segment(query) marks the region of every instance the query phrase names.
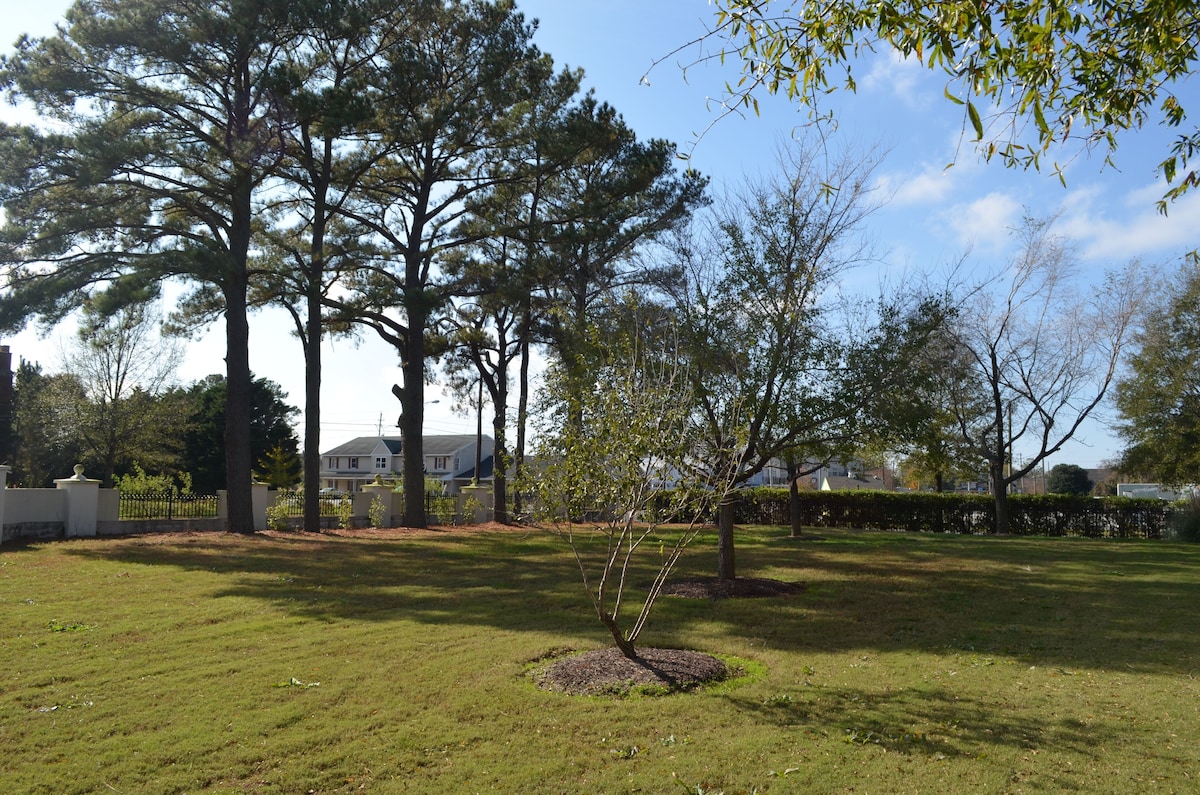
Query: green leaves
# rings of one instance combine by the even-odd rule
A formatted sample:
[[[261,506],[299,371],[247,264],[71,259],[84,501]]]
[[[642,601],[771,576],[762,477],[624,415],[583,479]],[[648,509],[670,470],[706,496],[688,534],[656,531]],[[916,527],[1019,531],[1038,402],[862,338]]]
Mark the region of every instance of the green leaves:
[[[967,110],[968,116],[975,133],[975,140],[982,141],[984,134],[984,128],[978,110],[973,102],[967,101]]]
[[[892,49],[927,66],[942,69],[968,95],[965,101],[947,88],[943,96],[955,104],[967,103],[967,118],[976,140],[1001,153],[1006,166],[1036,167],[1049,147],[1074,135],[1083,145],[1103,140],[1111,154],[1117,147],[1114,131],[1139,128],[1152,119],[1156,104],[1164,122],[1177,126],[1186,116],[1180,88],[1197,63],[1200,28],[1196,23],[1194,3],[1184,0],[1117,2],[1113,0],[1079,6],[1051,0],[947,0],[939,2],[844,0],[790,4],[769,0],[720,0],[713,36],[727,46],[720,54],[736,53],[743,62],[744,78],[734,95],[745,106],[758,88],[773,93],[785,87],[789,98],[814,107],[831,84],[825,69],[839,68],[846,74],[845,87],[855,90],[850,68],[860,52]],[[989,141],[976,103],[996,106],[1015,123],[996,126],[997,136]],[[1170,190],[1164,200],[1175,199],[1198,182],[1190,176]],[[1032,135],[1023,134],[1022,118],[1032,120]],[[1021,98],[1015,105],[1000,107],[1013,96]],[[804,75],[798,87],[789,75]]]
[[[1193,261],[1183,265],[1142,318],[1140,330],[1133,339],[1135,350],[1127,360],[1128,374],[1117,382],[1115,402],[1121,417],[1119,431],[1127,446],[1122,455],[1122,470],[1147,480],[1168,483],[1193,483],[1200,479],[1200,386],[1200,319],[1195,311],[1200,302],[1200,267]]]

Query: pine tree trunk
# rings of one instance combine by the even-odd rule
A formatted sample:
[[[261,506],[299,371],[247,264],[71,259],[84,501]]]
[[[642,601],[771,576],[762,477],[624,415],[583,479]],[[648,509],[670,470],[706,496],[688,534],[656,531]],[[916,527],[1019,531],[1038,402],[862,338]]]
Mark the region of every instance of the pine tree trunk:
[[[410,327],[406,342],[405,356],[402,366],[404,384],[401,394],[402,413],[400,419],[402,442],[404,504],[405,526],[415,528],[424,528],[427,524],[425,505],[425,468],[423,451],[424,359],[424,343],[423,334],[417,330],[423,328],[425,318],[413,319],[410,314]]]
[[[494,447],[493,454],[493,521],[503,524],[509,524],[509,517],[507,507],[507,462],[506,425],[505,421],[507,393],[503,388],[498,391],[504,402],[499,399],[496,402],[493,420]]]
[[[320,392],[322,373],[321,344],[321,314],[320,295],[313,292],[313,284],[309,284],[307,332],[304,342],[306,371],[305,376],[305,408],[303,474],[303,524],[305,531],[315,533],[321,531],[319,494],[320,486]]]
[[[225,285],[227,349],[226,399],[224,436],[228,503],[227,529],[231,532],[248,534],[255,532],[251,492],[252,477],[250,405],[251,377],[248,352],[248,322],[246,302],[246,285],[244,280],[230,278]]]

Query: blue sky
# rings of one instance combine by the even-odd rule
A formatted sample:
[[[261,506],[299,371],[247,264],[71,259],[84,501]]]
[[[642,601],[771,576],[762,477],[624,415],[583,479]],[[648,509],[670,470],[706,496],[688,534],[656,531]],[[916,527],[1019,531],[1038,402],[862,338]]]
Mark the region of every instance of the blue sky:
[[[864,228],[877,253],[877,263],[853,274],[866,290],[928,273],[937,274],[966,253],[968,266],[983,272],[1001,267],[1012,251],[1009,233],[1027,209],[1038,215],[1060,212],[1057,230],[1075,243],[1083,281],[1096,280],[1105,269],[1138,257],[1148,265],[1148,279],[1173,272],[1182,253],[1200,245],[1200,192],[1174,204],[1167,219],[1155,213],[1155,201],[1165,192],[1154,167],[1165,155],[1171,134],[1157,126],[1121,136],[1115,169],[1073,144],[1056,154],[1065,167],[1066,187],[1053,174],[1006,170],[998,163],[983,163],[964,134],[962,108],[945,101],[943,77],[883,51],[854,66],[859,86],[857,94],[835,93],[828,98],[839,124],[831,145],[888,152],[875,174],[879,197],[887,201]],[[806,113],[782,98],[761,97],[759,116],[744,112],[717,120],[724,82],[738,77],[733,66],[701,65],[682,71],[699,53],[694,47],[668,55],[703,32],[715,9],[705,0],[518,0],[520,10],[541,22],[535,42],[560,64],[585,69],[585,86],[618,109],[640,137],[665,137],[691,153],[691,166],[712,177],[714,190],[735,189],[745,177],[768,176],[780,144],[806,133]],[[327,346],[321,447],[328,447],[394,424],[398,405],[388,389],[399,376],[395,352],[365,335],[358,344],[341,340]],[[303,359],[281,313],[266,312],[251,319],[251,363],[255,373],[278,382],[296,405],[303,404]],[[63,0],[47,0],[8,9],[0,26],[0,42],[9,48],[20,33],[49,34],[69,4]],[[1113,456],[1119,444],[1100,423],[1091,423],[1082,440],[1051,461],[1093,466]],[[186,382],[223,369],[221,329],[217,328],[192,345],[178,375]],[[70,339],[71,328],[43,340],[30,330],[6,341],[16,355],[40,361],[47,369],[58,370],[60,339]],[[451,397],[428,407],[427,433],[474,433],[474,419],[453,415]],[[18,119],[11,108],[1,108],[0,118]]]

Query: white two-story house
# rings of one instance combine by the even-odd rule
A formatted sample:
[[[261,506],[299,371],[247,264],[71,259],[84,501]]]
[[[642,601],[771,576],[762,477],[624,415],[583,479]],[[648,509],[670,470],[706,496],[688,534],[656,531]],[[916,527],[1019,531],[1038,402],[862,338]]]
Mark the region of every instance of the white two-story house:
[[[403,470],[402,440],[398,437],[358,437],[321,454],[321,488],[339,491],[359,491],[363,485],[373,482],[377,475],[386,481],[400,480]],[[476,435],[424,436],[423,453],[426,475],[441,481],[447,494],[457,494],[461,487],[470,483],[475,476]],[[492,474],[493,440],[485,435],[480,440],[480,483],[489,482]]]

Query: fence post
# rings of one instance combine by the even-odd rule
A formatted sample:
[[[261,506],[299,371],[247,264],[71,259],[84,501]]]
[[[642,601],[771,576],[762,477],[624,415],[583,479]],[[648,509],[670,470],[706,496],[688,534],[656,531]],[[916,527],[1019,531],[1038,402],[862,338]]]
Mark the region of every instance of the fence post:
[[[6,487],[7,476],[11,471],[11,467],[7,465],[0,465],[0,545],[4,540],[4,532],[3,528],[4,522]]]
[[[475,483],[461,488],[457,506],[459,515],[466,523],[477,524],[488,521],[493,512],[494,504],[494,496],[491,486]]]
[[[267,508],[270,501],[269,484],[255,482],[251,484],[252,494],[253,526],[256,533],[268,529],[267,520]]]
[[[65,524],[65,534],[67,538],[96,536],[97,532],[98,501],[100,481],[86,478],[82,464],[76,464],[74,468],[75,476],[55,480],[56,488],[66,491],[67,510]]]
[[[370,507],[377,496],[384,507],[382,519],[382,527],[393,527],[393,498],[394,492],[392,487],[383,483],[377,475],[375,481],[363,486],[361,491],[371,496],[367,503],[368,507],[365,515],[368,517],[368,526],[370,522]]]

